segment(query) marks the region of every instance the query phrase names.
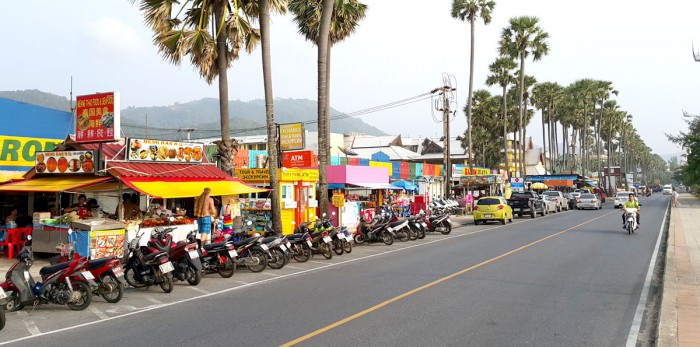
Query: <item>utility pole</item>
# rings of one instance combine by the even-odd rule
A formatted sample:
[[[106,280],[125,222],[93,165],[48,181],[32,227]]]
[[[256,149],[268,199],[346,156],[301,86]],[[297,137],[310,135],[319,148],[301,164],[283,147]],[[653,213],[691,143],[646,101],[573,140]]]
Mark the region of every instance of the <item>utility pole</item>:
[[[446,81],[444,78],[444,86],[436,88],[431,91],[432,94],[438,93],[439,98],[435,103],[435,110],[441,112],[442,112],[443,134],[444,143],[443,150],[444,175],[445,179],[444,184],[444,194],[447,199],[451,196],[452,180],[452,169],[450,153],[450,129],[449,125],[451,113],[450,106],[452,95],[450,94],[457,90],[450,86],[449,77]]]
[[[178,133],[185,132],[187,133],[187,138],[188,142],[190,140],[190,136],[191,132],[198,130],[195,128],[180,128],[182,129],[178,129]]]

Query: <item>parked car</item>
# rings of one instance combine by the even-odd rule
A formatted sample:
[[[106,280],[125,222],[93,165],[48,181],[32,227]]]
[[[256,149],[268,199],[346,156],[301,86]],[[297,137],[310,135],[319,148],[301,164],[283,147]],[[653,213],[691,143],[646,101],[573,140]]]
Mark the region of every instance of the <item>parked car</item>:
[[[624,204],[624,203],[628,201],[630,192],[617,192],[615,198],[614,204],[614,208],[621,208]]]
[[[570,209],[571,210],[576,208],[577,200],[577,198],[571,193],[563,193],[563,195],[567,202],[568,209]]]
[[[554,197],[556,201],[557,207],[557,211],[568,210],[569,208],[567,199],[565,199],[562,192],[558,191],[546,191],[542,193],[542,195],[547,196]]]
[[[663,195],[672,195],[673,193],[673,189],[672,185],[664,185],[663,188],[662,193],[663,191]]]
[[[545,215],[547,213],[545,208],[543,199],[534,191],[526,191],[524,192],[514,192],[508,200],[508,205],[510,205],[514,213],[521,217],[525,214],[529,214],[531,218],[535,218],[539,214]]]
[[[556,197],[547,195],[542,195],[543,199],[547,213],[556,213],[557,211],[561,211],[559,203]]]
[[[513,211],[506,200],[502,197],[496,196],[488,196],[486,197],[482,197],[478,199],[475,205],[473,213],[474,219],[474,224],[484,223],[487,221],[499,221],[505,225],[508,221],[513,222]]]
[[[601,202],[596,195],[592,194],[582,194],[580,198],[580,202],[576,205],[579,210],[582,209],[600,209],[602,208],[602,204]]]

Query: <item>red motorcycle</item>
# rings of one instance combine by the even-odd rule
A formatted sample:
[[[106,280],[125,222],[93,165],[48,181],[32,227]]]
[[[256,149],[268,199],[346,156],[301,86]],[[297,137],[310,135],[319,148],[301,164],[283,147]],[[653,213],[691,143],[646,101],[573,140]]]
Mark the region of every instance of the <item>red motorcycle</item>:
[[[197,285],[201,282],[202,274],[202,264],[199,258],[198,246],[196,241],[180,241],[176,243],[172,241],[172,236],[170,233],[176,228],[168,228],[161,230],[156,230],[147,245],[168,254],[169,259],[174,265],[173,278],[182,281],[186,280],[191,285]]]
[[[114,256],[88,261],[87,269],[93,277],[88,279],[93,281],[95,285],[91,285],[94,294],[101,296],[109,303],[116,303],[120,301],[123,296],[125,283],[123,271],[120,266],[120,261],[118,257]],[[50,260],[52,264],[60,262],[65,262],[78,257],[74,250],[74,242],[67,245],[59,244],[56,248],[60,251],[60,255]]]
[[[91,273],[85,270],[88,263],[87,256],[70,261],[44,267],[40,270],[41,282],[36,282],[29,272],[34,260],[30,244],[31,236],[27,243],[17,256],[18,261],[8,270],[5,281],[0,286],[7,295],[7,302],[4,307],[9,311],[15,311],[21,309],[26,305],[51,304],[67,305],[71,310],[83,310],[90,305],[92,297],[92,291],[89,284]]]

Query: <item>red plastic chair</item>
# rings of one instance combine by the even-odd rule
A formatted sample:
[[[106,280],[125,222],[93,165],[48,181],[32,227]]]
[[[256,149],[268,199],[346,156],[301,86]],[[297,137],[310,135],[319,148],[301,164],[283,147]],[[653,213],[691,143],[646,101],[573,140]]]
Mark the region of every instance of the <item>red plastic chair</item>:
[[[22,229],[18,228],[14,228],[12,229],[8,229],[6,235],[5,240],[0,245],[0,246],[4,246],[7,248],[4,252],[8,254],[8,258],[11,259],[13,258],[15,252],[19,253],[20,248],[21,250],[21,245]]]
[[[28,238],[28,236],[32,235],[33,227],[23,227],[25,228],[21,228],[21,241],[26,241]]]

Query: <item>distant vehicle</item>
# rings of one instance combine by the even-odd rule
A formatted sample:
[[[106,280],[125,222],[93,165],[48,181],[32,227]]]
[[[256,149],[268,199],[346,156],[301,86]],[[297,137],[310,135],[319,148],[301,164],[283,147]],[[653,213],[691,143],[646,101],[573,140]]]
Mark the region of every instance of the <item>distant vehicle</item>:
[[[513,222],[513,212],[507,201],[503,197],[493,196],[487,197],[480,197],[476,203],[474,210],[474,224],[484,223],[487,221],[499,221],[505,225],[508,221]]]
[[[619,208],[623,206],[625,202],[627,202],[629,198],[629,192],[617,192],[614,203],[614,208]]]
[[[663,188],[663,195],[672,195],[673,193],[673,189],[672,185],[668,184],[670,185],[664,185]]]
[[[514,213],[521,217],[525,214],[529,214],[533,219],[539,214],[544,216],[547,212],[542,198],[534,191],[526,191],[522,193],[518,192],[514,192],[508,200],[508,205],[511,206],[513,213]]]
[[[580,209],[600,209],[602,208],[602,204],[600,200],[596,195],[592,194],[582,194],[580,198],[580,202],[577,204],[577,208]]]
[[[543,196],[547,196],[554,197],[556,201],[557,206],[557,212],[564,210],[569,210],[567,198],[566,200],[561,192],[559,191],[546,191],[542,193]]]
[[[577,199],[572,193],[564,193],[563,195],[566,200],[567,200],[568,208],[569,209],[576,209]]]
[[[561,211],[558,200],[555,196],[543,195],[543,200],[545,204],[545,207],[548,213],[556,213],[557,211]]]

